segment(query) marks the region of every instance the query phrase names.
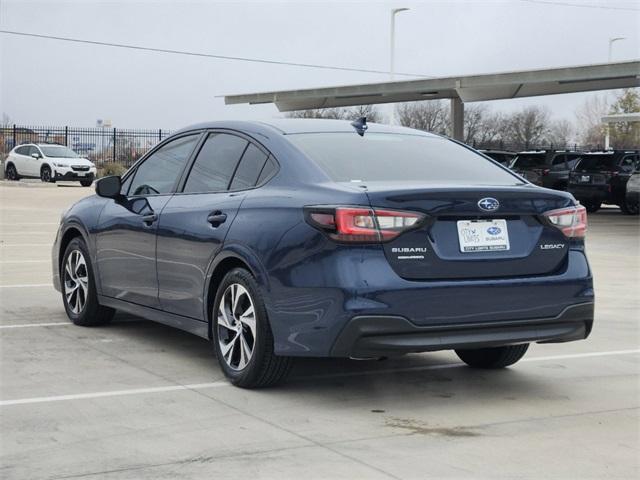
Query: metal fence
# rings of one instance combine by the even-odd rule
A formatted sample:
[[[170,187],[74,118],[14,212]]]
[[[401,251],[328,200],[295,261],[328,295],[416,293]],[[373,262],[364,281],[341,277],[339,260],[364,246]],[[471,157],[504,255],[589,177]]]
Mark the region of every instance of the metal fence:
[[[100,127],[92,128],[32,126],[16,125],[0,127],[0,152],[3,159],[14,146],[26,143],[53,143],[67,146],[92,161],[99,167],[109,163],[117,163],[126,167],[130,166],[153,146],[172,133],[164,129],[152,130],[107,128]]]

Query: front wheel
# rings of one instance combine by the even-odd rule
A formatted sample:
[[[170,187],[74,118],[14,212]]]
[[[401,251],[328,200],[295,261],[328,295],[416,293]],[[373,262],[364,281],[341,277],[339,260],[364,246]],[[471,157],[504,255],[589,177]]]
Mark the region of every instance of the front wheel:
[[[601,207],[602,206],[601,202],[586,202],[585,201],[584,206],[588,213],[594,213],[598,211]]]
[[[259,287],[251,274],[242,268],[236,268],[226,275],[219,286],[212,313],[213,342],[219,364],[225,375],[234,385],[245,388],[253,388],[266,387],[277,383],[284,379],[289,372],[292,362],[292,358],[275,355],[273,335],[269,323],[266,310]]]
[[[638,215],[640,212],[640,204],[626,201],[624,201],[620,206],[622,212],[627,215]]]
[[[81,186],[86,187],[90,187],[92,185],[93,181],[94,180],[81,180],[80,182]]]
[[[493,369],[504,368],[514,364],[522,358],[528,349],[529,344],[473,349],[467,349],[455,350],[458,357],[468,365],[475,368]]]
[[[102,325],[110,322],[115,313],[114,309],[100,305],[98,301],[89,252],[82,238],[74,238],[67,247],[63,256],[60,272],[63,302],[68,317],[74,324],[82,326],[93,326]]]

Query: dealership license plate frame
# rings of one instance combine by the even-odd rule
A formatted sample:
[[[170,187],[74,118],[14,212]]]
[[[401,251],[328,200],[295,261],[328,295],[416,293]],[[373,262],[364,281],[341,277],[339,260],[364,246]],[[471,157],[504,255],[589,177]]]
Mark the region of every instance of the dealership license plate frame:
[[[508,225],[506,219],[492,219],[488,220],[461,220],[457,221],[457,229],[460,253],[504,252],[510,250],[510,245],[508,231]],[[494,235],[489,230],[490,228],[498,229]]]

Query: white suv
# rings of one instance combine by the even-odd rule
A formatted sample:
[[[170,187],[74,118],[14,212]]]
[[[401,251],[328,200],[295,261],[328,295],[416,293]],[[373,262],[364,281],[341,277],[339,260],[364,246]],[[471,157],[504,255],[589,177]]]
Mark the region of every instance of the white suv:
[[[84,186],[90,186],[96,176],[96,168],[93,163],[77,154],[72,150],[62,145],[48,144],[24,144],[16,147],[10,152],[5,162],[5,177],[9,180],[18,180],[23,177],[28,178],[39,178],[44,182],[55,182],[59,180],[70,181],[78,181]]]

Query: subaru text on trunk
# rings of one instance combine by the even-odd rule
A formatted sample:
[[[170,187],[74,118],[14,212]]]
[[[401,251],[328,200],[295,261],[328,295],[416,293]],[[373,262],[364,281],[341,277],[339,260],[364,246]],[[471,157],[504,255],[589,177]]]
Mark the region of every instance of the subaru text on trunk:
[[[233,384],[243,387],[267,386],[284,378],[295,356],[370,358],[451,349],[471,367],[500,368],[518,362],[532,342],[546,343],[579,340],[588,337],[593,323],[594,296],[591,273],[585,254],[586,212],[568,193],[536,187],[493,161],[447,138],[406,128],[356,122],[290,119],[268,122],[215,122],[188,127],[168,138],[139,160],[123,177],[107,177],[97,181],[97,195],[79,201],[64,214],[53,249],[54,285],[60,290],[68,317],[79,326],[107,324],[117,309],[191,332],[210,341],[222,370]]]

